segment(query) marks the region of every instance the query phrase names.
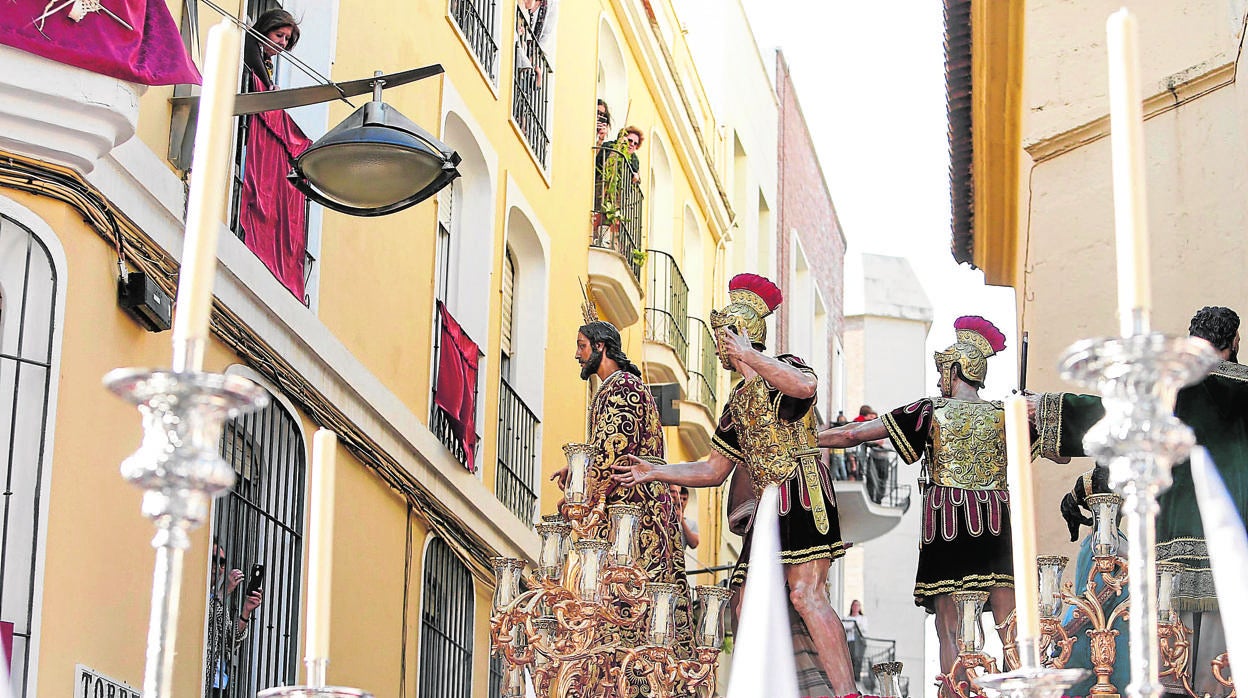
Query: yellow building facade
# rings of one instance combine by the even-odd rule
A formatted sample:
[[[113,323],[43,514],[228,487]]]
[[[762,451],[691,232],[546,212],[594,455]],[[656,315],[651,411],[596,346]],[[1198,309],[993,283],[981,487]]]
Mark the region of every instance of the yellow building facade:
[[[665,0],[563,0],[546,30],[511,0],[462,0],[356,4],[287,2],[304,29],[294,55],[338,82],[440,62],[443,75],[386,91],[382,99],[459,152],[461,177],[434,199],[387,217],[361,218],[310,209],[304,298],[293,296],[232,231],[234,213],[224,211],[207,370],[244,375],[268,389],[274,403],[261,414],[231,422],[221,449],[240,479],[186,552],[175,674],[177,695],[208,695],[218,667],[205,653],[219,547],[229,569],[267,563],[266,596],[235,659],[227,660],[225,696],[302,680],[307,467],[312,432],[324,426],[341,435],[336,483],[330,683],[363,688],[379,696],[493,696],[488,645],[492,555],[535,558],[534,518],[553,511],[561,494],[548,477],[563,464],[562,444],[584,440],[589,388],[573,358],[584,284],[651,384],[675,384],[666,436],[670,462],[704,457],[728,382],[714,358],[705,321],[734,271],[734,234],[764,248],[774,234],[765,199],[741,178],[745,153],[730,147],[732,130],[712,113],[672,5]],[[0,400],[10,403],[5,422],[12,493],[5,515],[22,523],[6,533],[3,618],[13,624],[16,695],[69,695],[93,681],[138,687],[142,682],[154,530],[139,512],[140,492],[120,479],[116,467],[140,444],[140,415],[101,387],[101,377],[114,367],[170,365],[169,333],[148,332],[118,308],[118,268],[142,272],[169,296],[176,287],[186,180],[178,158],[184,87],[140,87],[0,46],[8,88],[22,97],[2,118],[30,127],[0,141]],[[474,408],[476,446],[459,443],[435,401],[442,322],[438,303],[479,349]],[[596,171],[595,112],[597,99],[610,105],[610,136],[632,125],[644,135],[635,182],[605,194]],[[312,140],[353,111],[342,102],[291,111]],[[721,540],[723,497],[712,489],[698,495],[696,516],[704,541]],[[183,26],[205,30],[219,19],[201,3],[197,14],[171,0],[168,9]],[[732,562],[724,545],[702,545],[696,563],[708,567]],[[276,76],[282,87],[312,82],[279,57]],[[253,1],[241,9],[251,17],[268,7]]]

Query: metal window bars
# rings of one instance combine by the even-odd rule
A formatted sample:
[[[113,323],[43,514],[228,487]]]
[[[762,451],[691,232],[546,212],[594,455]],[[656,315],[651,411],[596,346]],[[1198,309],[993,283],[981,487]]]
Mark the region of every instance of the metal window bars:
[[[498,48],[496,21],[496,0],[449,0],[449,11],[470,49],[481,65],[491,82],[497,82]]]
[[[674,257],[665,251],[648,250],[648,286],[646,314],[646,338],[667,345],[672,348],[685,366],[689,364],[688,318],[687,314],[689,289]]]
[[[473,583],[469,571],[442,539],[434,537],[431,541],[425,554],[422,608],[421,637],[419,651],[419,696],[437,696],[441,698],[469,698],[472,687],[473,603]]]
[[[495,482],[495,492],[498,499],[526,525],[533,526],[537,498],[538,470],[537,435],[540,422],[533,413],[505,379],[501,379],[499,396],[498,459]]]
[[[621,256],[637,280],[641,279],[641,268],[645,255],[641,248],[643,211],[643,197],[637,182],[637,171],[633,157],[611,147],[593,147],[595,167],[594,199],[591,211],[591,246],[614,251]]]
[[[688,316],[689,342],[689,391],[690,399],[705,406],[713,416],[717,416],[715,382],[719,365],[714,338],[707,324],[697,317]]]
[[[272,400],[268,407],[226,422],[222,438],[221,457],[235,469],[236,481],[230,493],[218,501],[213,516],[211,567],[219,553],[224,553],[226,566],[210,571],[211,586],[208,613],[209,630],[205,666],[205,681],[207,694],[224,698],[248,698],[266,687],[292,684],[297,679],[305,481],[306,475],[305,444],[297,422],[278,402]],[[264,564],[263,600],[247,624],[246,633],[236,644],[229,641],[237,635],[229,626],[238,624],[253,564]],[[244,580],[230,593],[226,593],[226,581],[232,568],[244,572]],[[214,614],[214,606],[225,612]]]
[[[56,301],[59,288],[57,273],[48,250],[31,230],[10,218],[0,215],[0,281],[8,294],[0,296],[0,453],[5,453],[4,496],[0,500],[0,621],[12,623],[13,642],[10,669],[14,696],[26,696],[30,676],[29,651],[33,627],[40,519],[41,483],[48,453],[46,440],[48,434]]]
[[[550,139],[548,122],[549,118],[550,70],[549,62],[539,43],[541,27],[534,27],[524,9],[518,5],[516,14],[515,73],[513,89],[513,102],[512,115],[526,142],[543,168],[547,167]]]

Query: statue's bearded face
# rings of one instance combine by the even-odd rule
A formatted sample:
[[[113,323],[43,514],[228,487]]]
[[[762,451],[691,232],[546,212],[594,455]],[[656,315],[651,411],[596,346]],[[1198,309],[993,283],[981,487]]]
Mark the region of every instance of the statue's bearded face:
[[[577,340],[577,349],[575,357],[581,367],[580,373],[582,380],[587,380],[598,371],[602,360],[604,348],[603,343],[593,344],[582,334],[578,333]]]

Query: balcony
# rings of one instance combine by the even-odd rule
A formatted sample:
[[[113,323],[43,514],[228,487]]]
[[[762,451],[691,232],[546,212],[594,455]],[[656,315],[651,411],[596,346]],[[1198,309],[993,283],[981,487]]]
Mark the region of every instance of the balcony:
[[[911,504],[911,486],[898,484],[899,457],[892,450],[863,447],[846,450],[846,470],[841,472],[833,463],[832,470],[843,539],[850,542],[865,542],[884,535],[898,524]]]
[[[495,23],[496,11],[496,0],[450,0],[449,11],[466,45],[480,65],[483,71],[492,83],[497,83],[498,46]]]
[[[498,499],[523,522],[532,526],[537,502],[538,468],[537,438],[540,421],[506,381],[500,379],[498,446],[498,460],[495,483],[495,492]]]
[[[689,386],[688,393],[689,399],[702,405],[713,415],[717,414],[715,385],[719,366],[715,342],[708,325],[700,319],[690,316],[688,320],[689,340],[688,360]]]
[[[689,334],[687,399],[680,402],[680,420],[679,431],[682,439],[693,453],[700,457],[709,452],[711,438],[714,433],[718,417],[715,388],[717,370],[719,366],[712,335],[707,324],[697,317],[687,317]]]
[[[593,151],[595,166],[594,200],[590,218],[591,228],[588,264],[589,288],[605,317],[621,328],[631,326],[640,319],[641,297],[641,270],[646,254],[640,247],[642,239],[643,198],[637,183],[637,173],[631,158],[622,152],[610,148],[594,147]]]
[[[543,169],[547,168],[550,139],[548,127],[550,73],[549,62],[539,43],[539,38],[533,27],[525,10],[518,6],[516,16],[515,72],[512,117],[537,161]]]
[[[688,376],[686,367],[689,354],[688,327],[688,287],[674,258],[668,253],[656,250],[648,250],[645,337],[643,363],[651,382],[680,384],[683,395],[687,394]]]

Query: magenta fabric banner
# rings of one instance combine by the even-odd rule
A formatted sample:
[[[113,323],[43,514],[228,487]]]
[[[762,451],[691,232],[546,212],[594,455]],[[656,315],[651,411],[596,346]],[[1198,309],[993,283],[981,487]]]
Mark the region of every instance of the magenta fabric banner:
[[[312,144],[286,111],[276,110],[251,115],[247,138],[248,142],[239,215],[246,245],[301,302],[305,296],[305,260],[307,245],[306,197],[285,178],[291,169],[291,163]],[[253,91],[263,91],[264,87],[259,78],[252,73]]]
[[[89,9],[97,3],[93,0],[69,1],[57,9],[61,2],[49,3],[45,0],[3,0],[3,9],[0,13],[0,43],[62,63],[128,81],[148,85],[201,84],[200,74],[188,56],[177,26],[163,0],[99,0],[100,10],[84,12],[78,22],[70,18],[71,11]],[[44,16],[50,8],[58,11]]]

